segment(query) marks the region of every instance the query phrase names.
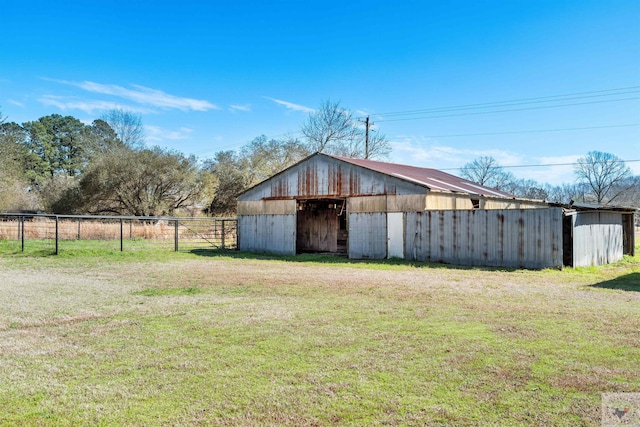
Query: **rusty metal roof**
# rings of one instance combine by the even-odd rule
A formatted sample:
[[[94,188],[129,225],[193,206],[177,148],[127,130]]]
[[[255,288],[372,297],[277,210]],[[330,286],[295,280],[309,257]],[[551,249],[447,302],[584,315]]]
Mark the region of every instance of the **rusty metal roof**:
[[[352,158],[332,155],[327,156],[352,164],[417,184],[422,185],[432,190],[443,191],[461,192],[480,195],[498,197],[515,198],[515,196],[508,193],[478,184],[473,182],[435,169],[427,168],[369,160]]]

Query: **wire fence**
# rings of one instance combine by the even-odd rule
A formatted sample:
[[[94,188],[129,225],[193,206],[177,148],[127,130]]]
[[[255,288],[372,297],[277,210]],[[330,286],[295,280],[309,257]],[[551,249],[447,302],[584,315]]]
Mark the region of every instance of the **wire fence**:
[[[0,242],[7,250],[16,252],[33,251],[49,252],[56,254],[68,249],[113,250],[126,251],[143,250],[155,247],[160,247],[175,251],[190,251],[198,249],[237,249],[237,220],[228,218],[187,218],[163,217],[105,216],[55,215],[15,213],[0,214]]]

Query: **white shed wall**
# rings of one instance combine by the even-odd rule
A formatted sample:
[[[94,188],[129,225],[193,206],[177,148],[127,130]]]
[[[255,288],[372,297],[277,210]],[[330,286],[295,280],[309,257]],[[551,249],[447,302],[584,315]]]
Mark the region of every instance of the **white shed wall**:
[[[602,212],[577,212],[573,218],[573,263],[574,267],[608,264],[621,260],[623,257],[623,237],[622,214],[618,213]]]

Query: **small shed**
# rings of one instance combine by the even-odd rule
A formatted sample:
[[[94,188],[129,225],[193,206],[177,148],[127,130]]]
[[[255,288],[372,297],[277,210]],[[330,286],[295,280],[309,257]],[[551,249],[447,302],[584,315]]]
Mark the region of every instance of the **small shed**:
[[[633,208],[607,205],[599,205],[579,203],[573,203],[563,206],[563,261],[565,266],[575,267],[608,264],[621,260],[624,254],[635,255],[635,214],[637,209]]]
[[[291,255],[307,252],[343,254],[356,259],[374,259],[393,258],[470,265],[527,268],[562,267],[565,238],[570,235],[564,228],[574,225],[565,221],[567,210],[561,206],[552,206],[543,201],[520,199],[498,190],[486,187],[438,170],[316,153],[240,194],[238,198],[238,246],[240,250]]]

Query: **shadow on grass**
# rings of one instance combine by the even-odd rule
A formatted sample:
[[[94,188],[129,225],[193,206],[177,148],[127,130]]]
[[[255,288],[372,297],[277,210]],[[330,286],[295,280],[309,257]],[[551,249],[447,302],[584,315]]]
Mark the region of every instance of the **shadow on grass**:
[[[241,252],[234,250],[212,249],[194,249],[189,252],[201,256],[215,258],[226,258],[256,260],[272,260],[305,263],[335,264],[348,265],[365,265],[374,267],[397,266],[402,266],[420,268],[462,270],[495,271],[517,271],[515,269],[496,267],[472,266],[468,266],[438,263],[432,263],[417,261],[409,261],[397,258],[387,259],[350,259],[343,255],[305,253],[293,256],[289,255],[280,255],[261,253],[245,252]]]
[[[640,272],[635,272],[629,274],[618,277],[614,279],[592,285],[590,286],[597,288],[611,289],[629,291],[636,292],[640,292]]]

